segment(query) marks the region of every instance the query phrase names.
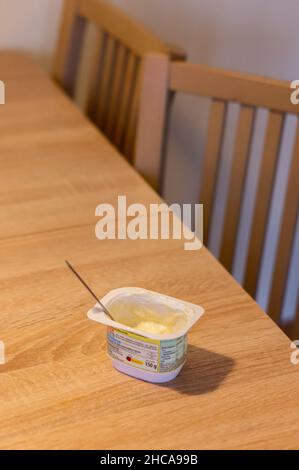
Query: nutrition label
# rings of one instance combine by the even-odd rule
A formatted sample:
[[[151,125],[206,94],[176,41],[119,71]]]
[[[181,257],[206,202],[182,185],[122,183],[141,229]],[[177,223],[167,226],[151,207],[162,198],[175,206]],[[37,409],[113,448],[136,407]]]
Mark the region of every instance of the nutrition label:
[[[165,372],[169,372],[176,369],[184,363],[187,351],[187,336],[182,337],[171,340],[161,341],[160,360],[160,371],[161,373]]]
[[[108,354],[113,358],[137,368],[153,372],[169,372],[179,367],[185,360],[187,347],[186,336],[181,337],[173,340],[160,341],[144,337],[128,332],[112,328],[108,328],[107,338],[108,340]]]

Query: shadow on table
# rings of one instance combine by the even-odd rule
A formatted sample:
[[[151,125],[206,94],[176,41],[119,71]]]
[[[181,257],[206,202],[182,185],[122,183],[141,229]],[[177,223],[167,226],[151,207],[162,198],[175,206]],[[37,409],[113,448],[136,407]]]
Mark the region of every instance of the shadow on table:
[[[159,387],[165,387],[170,388],[182,394],[193,395],[199,395],[211,392],[217,389],[232,370],[235,362],[232,358],[204,349],[189,344],[188,349],[187,361],[178,377],[174,380],[165,384],[159,384]]]

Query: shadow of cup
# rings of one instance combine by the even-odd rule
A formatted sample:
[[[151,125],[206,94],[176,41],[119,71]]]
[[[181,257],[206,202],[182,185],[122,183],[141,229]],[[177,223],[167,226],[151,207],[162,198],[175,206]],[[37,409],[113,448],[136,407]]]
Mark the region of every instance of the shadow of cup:
[[[170,388],[182,394],[193,395],[199,395],[211,392],[217,389],[233,369],[235,361],[231,358],[193,345],[188,345],[187,361],[178,377],[172,381],[164,384],[160,384],[157,386]]]

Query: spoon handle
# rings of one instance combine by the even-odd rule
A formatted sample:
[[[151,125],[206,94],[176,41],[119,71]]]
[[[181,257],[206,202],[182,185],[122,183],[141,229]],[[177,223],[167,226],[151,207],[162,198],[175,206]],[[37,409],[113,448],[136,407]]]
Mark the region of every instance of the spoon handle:
[[[65,262],[68,267],[90,293],[100,305],[101,306],[103,310],[110,319],[113,320],[113,318],[107,309],[102,303],[96,295],[82,278],[79,274],[67,260],[65,260]]]

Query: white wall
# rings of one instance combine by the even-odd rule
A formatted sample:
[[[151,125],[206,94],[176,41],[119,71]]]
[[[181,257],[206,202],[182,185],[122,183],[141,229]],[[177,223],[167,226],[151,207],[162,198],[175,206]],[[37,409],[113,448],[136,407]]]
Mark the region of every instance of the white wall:
[[[299,4],[297,0],[156,0],[114,0],[114,3],[119,4],[165,38],[181,45],[188,53],[190,60],[206,63],[212,65],[273,76],[284,79],[290,79],[298,74],[299,66],[297,45],[299,36],[298,26]]]
[[[298,21],[299,15],[299,0],[114,0],[113,2],[121,6],[149,26],[167,40],[181,46],[188,54],[190,60],[217,66],[290,80],[299,79],[299,57],[298,53],[299,35]],[[201,158],[204,142],[205,127],[207,120],[207,105],[189,97],[181,96],[176,100],[173,112],[167,162],[168,174],[165,184],[165,197],[168,202],[197,202]],[[44,64],[48,67],[53,49],[63,0],[0,0],[0,48],[16,48],[32,52]],[[272,215],[272,223],[267,251],[267,261],[263,268],[263,280],[259,295],[260,304],[265,308],[275,245],[275,230],[280,214],[283,189],[279,184],[277,190],[278,197]],[[286,315],[290,315],[294,306],[294,292],[298,284],[298,271],[293,261],[290,296],[285,309]],[[246,240],[246,223],[245,218],[239,241],[239,254],[244,252]],[[242,279],[242,265],[234,267],[237,278]],[[221,223],[221,207],[218,206],[218,218],[213,225]],[[231,152],[228,135],[227,154],[227,162],[229,162]],[[217,235],[212,242],[212,248],[217,253]],[[255,176],[253,171],[250,188],[254,184]],[[230,112],[232,123],[234,119],[234,109]],[[282,172],[287,170],[287,164],[282,164]],[[299,258],[299,242],[296,257]],[[247,208],[250,213],[250,199]]]
[[[63,0],[0,0],[0,49],[17,49],[27,51],[33,54],[44,66],[49,67],[51,57],[56,39],[58,25],[58,21],[60,16]]]

